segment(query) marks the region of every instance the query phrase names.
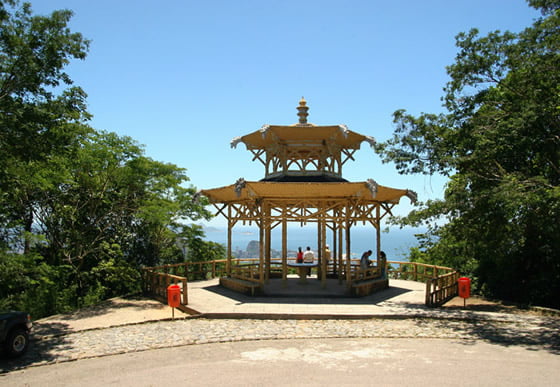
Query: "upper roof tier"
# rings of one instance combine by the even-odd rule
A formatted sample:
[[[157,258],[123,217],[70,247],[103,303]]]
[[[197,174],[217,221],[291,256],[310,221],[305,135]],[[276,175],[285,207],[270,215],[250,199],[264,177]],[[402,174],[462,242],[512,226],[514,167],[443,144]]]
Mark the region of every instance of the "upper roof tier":
[[[376,141],[371,137],[359,134],[350,130],[344,125],[319,126],[307,122],[308,110],[305,99],[301,98],[298,108],[299,123],[287,126],[273,125],[263,125],[261,129],[241,137],[234,138],[231,142],[232,147],[236,147],[237,143],[243,142],[254,155],[254,159],[259,160],[265,167],[265,176],[263,180],[288,181],[295,179],[301,181],[309,177],[316,181],[323,178],[327,181],[345,181],[342,177],[342,165],[353,157],[354,152],[360,148],[362,142],[368,142],[372,147]]]
[[[362,142],[366,141],[372,145],[375,144],[375,140],[371,137],[359,134],[350,130],[344,125],[325,126],[295,124],[290,126],[268,125],[263,125],[261,129],[241,137],[234,138],[231,143],[234,148],[238,143],[243,142],[247,147],[263,149],[273,144],[296,144],[301,145],[305,144],[310,145],[312,144],[319,145],[327,141],[338,144],[340,147],[348,149],[359,149]]]

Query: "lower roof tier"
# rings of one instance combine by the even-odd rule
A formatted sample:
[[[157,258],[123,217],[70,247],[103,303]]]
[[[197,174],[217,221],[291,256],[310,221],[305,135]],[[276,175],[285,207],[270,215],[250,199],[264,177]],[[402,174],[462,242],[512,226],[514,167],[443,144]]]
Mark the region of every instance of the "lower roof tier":
[[[228,186],[200,191],[214,203],[227,203],[244,202],[248,200],[265,199],[280,199],[284,200],[311,199],[319,200],[338,199],[359,199],[366,202],[377,202],[398,203],[403,196],[407,196],[414,202],[417,195],[411,190],[391,188],[379,185],[373,180],[362,182],[274,182],[268,181],[250,182],[240,178],[236,183]]]

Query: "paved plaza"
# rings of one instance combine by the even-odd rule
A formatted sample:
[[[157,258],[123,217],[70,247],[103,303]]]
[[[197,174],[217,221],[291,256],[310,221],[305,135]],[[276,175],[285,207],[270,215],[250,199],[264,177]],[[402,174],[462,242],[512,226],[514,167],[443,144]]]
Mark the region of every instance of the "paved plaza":
[[[2,359],[2,371],[7,372],[29,367],[118,354],[133,353],[156,349],[202,344],[243,342],[259,340],[322,339],[338,339],[407,338],[468,340],[519,346],[533,350],[541,350],[554,354],[560,354],[560,317],[553,315],[549,316],[505,307],[479,299],[469,299],[466,309],[457,301],[441,308],[428,308],[424,306],[424,284],[410,281],[391,280],[390,288],[373,295],[361,298],[323,297],[253,297],[237,294],[219,286],[216,280],[189,283],[189,306],[198,314],[188,315],[175,310],[175,320],[171,319],[171,308],[154,300],[138,297],[113,299],[93,308],[85,309],[73,314],[53,316],[35,322],[31,346],[28,353],[23,358],[12,360]]]

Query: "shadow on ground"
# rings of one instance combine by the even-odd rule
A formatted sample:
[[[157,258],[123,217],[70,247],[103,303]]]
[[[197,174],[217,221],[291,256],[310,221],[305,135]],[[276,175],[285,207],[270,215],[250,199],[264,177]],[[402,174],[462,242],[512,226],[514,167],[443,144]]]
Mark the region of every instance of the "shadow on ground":
[[[50,363],[55,362],[60,358],[60,354],[68,350],[75,349],[70,341],[73,337],[69,334],[76,332],[71,323],[78,320],[118,313],[124,309],[140,311],[154,307],[152,303],[142,302],[147,299],[139,295],[133,295],[125,297],[106,300],[98,305],[78,310],[70,314],[56,315],[34,322],[33,328],[30,337],[30,344],[27,353],[19,358],[10,358],[4,353],[0,353],[0,373],[8,372],[17,369],[24,368],[32,364]]]
[[[74,349],[69,336],[60,336],[47,340],[31,340],[27,352],[19,358],[10,358],[4,353],[0,354],[0,373],[4,373],[25,368],[32,365],[44,364],[56,362],[61,352]]]
[[[206,290],[227,298],[237,301],[238,304],[250,304],[254,303],[265,304],[311,304],[315,305],[320,304],[357,305],[372,305],[384,302],[403,294],[412,291],[408,289],[397,287],[390,287],[367,297],[354,297],[333,293],[325,293],[325,295],[318,296],[315,294],[308,294],[297,292],[287,292],[268,294],[265,296],[249,296],[231,290],[219,285],[212,285],[203,288]]]
[[[530,350],[545,350],[553,354],[560,355],[560,319],[556,318],[548,318],[529,324],[522,319],[515,321],[485,320],[473,318],[469,319],[468,312],[462,320],[451,320],[453,319],[440,320],[426,319],[417,321],[417,325],[422,328],[429,326],[436,329],[452,329],[460,334],[464,333],[466,337],[471,337],[476,340],[480,340],[506,347],[515,346],[521,346]],[[468,345],[472,345],[474,340],[464,340],[463,344]]]

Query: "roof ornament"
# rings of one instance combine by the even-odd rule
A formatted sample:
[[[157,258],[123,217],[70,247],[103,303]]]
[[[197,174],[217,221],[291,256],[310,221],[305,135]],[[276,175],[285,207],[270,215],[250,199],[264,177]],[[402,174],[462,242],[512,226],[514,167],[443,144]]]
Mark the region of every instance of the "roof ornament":
[[[240,178],[235,182],[234,186],[234,190],[238,198],[239,196],[240,198],[242,189],[246,187],[246,182],[244,178]]]
[[[243,141],[241,136],[236,136],[238,137],[233,138],[230,143],[231,148],[236,148],[237,144]]]
[[[201,195],[203,195],[202,191],[200,190],[199,189],[192,197],[192,202],[195,204],[200,204]]]
[[[299,102],[299,106],[297,107],[299,119],[299,124],[307,124],[307,120],[309,107],[306,106],[306,101],[303,96]]]
[[[365,136],[365,141],[369,144],[371,148],[374,148],[376,143],[376,142],[375,138],[374,138],[370,136]]]
[[[411,190],[407,190],[406,194],[405,194],[411,201],[414,205],[417,201],[417,194],[416,192]]]
[[[266,134],[271,125],[267,124],[264,124],[259,130],[261,134],[263,139],[266,137]]]
[[[373,198],[375,199],[378,191],[378,185],[376,181],[372,179],[369,179],[366,181],[366,185],[368,189],[369,189],[371,193]]]
[[[339,127],[345,139],[348,135],[349,134],[349,130],[347,126],[343,124],[340,124]]]

